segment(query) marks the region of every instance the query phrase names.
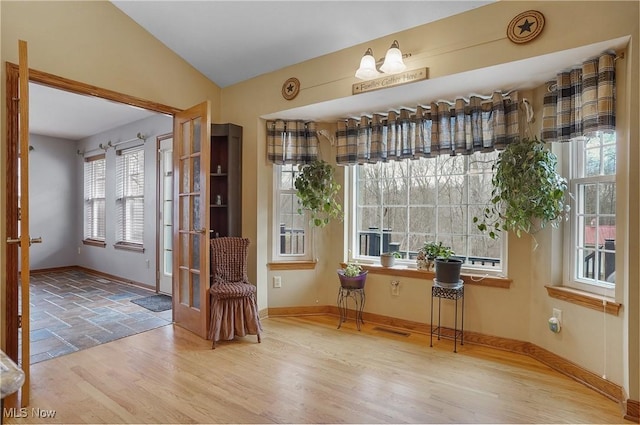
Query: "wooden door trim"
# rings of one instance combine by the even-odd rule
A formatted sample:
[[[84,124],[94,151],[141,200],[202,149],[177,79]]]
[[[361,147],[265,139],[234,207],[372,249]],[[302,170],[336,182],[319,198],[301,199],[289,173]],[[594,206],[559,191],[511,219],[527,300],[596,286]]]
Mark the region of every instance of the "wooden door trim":
[[[19,65],[6,61],[6,90],[5,94],[7,110],[6,147],[7,151],[6,170],[7,193],[6,198],[7,204],[5,213],[6,221],[7,237],[18,237],[17,220],[18,216],[17,199],[17,167],[19,131],[18,119]],[[174,107],[132,96],[29,68],[29,81],[82,95],[92,96],[162,113],[173,115],[183,110]],[[5,353],[14,361],[18,362],[18,340],[16,331],[18,327],[18,249],[16,245],[6,244],[7,254],[5,299],[6,307],[4,320],[6,333],[5,342]]]
[[[29,69],[30,81],[51,87],[79,94],[97,97],[157,112],[174,115],[176,113],[182,111],[181,109],[129,95],[69,79],[45,72],[33,69]],[[18,72],[18,65],[7,62],[7,75],[11,72]]]
[[[6,185],[7,189],[6,200],[6,237],[18,239],[18,197],[17,184],[19,127],[18,123],[19,109],[19,82],[18,67],[11,71],[7,62],[6,71],[6,78],[7,136]],[[18,284],[19,279],[18,266],[19,250],[16,244],[6,244],[6,284],[5,292],[6,306],[4,319],[6,324],[5,352],[14,362],[18,363],[18,333],[10,331],[18,328],[18,301],[19,297]]]

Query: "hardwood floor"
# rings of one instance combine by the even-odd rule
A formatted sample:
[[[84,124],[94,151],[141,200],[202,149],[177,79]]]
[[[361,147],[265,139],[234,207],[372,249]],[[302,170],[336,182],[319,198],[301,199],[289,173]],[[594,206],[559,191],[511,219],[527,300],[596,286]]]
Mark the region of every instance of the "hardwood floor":
[[[37,364],[32,366],[32,401],[26,418],[4,418],[9,423],[406,423],[625,423],[619,404],[527,357],[467,343],[453,353],[453,342],[448,340],[435,341],[430,349],[428,336],[415,333],[403,336],[384,331],[368,323],[358,333],[352,319],[338,330],[335,316],[273,317],[263,320],[264,334],[260,345],[253,335],[230,342],[221,342],[215,351],[211,350],[210,343],[183,329],[170,325]],[[31,409],[55,410],[55,418],[35,418]]]

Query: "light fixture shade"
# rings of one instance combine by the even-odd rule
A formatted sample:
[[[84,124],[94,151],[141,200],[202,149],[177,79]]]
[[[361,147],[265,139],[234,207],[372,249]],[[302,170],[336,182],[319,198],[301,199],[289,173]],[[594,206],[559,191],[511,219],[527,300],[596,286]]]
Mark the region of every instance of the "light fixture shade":
[[[399,48],[398,40],[394,40],[394,41],[389,49],[386,54],[384,62],[380,68],[381,71],[388,74],[394,74],[399,73],[405,70],[406,66],[403,61],[403,56]]]
[[[376,61],[374,57],[371,49],[369,48],[365,53],[361,60],[360,66],[355,75],[357,78],[366,80],[371,79],[377,77],[379,73],[376,68]]]

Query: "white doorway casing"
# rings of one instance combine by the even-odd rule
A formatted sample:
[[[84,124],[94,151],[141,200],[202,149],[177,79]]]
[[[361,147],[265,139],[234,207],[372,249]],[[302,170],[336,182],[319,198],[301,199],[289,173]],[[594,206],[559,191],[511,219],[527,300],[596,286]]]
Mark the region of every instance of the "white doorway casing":
[[[158,137],[159,167],[159,174],[158,226],[159,230],[158,245],[158,292],[170,295],[172,294],[172,268],[173,262],[172,258],[173,208],[173,137],[170,135]]]

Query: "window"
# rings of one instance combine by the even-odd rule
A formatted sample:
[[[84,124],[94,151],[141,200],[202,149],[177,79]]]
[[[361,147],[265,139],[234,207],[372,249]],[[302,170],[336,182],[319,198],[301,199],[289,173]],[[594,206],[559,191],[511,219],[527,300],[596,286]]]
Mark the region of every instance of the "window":
[[[106,167],[104,154],[85,158],[84,167],[84,239],[88,241],[105,241],[105,177]]]
[[[504,255],[505,235],[497,241],[480,232],[471,220],[481,214],[491,194],[492,165],[497,158],[498,152],[477,152],[471,155],[461,155],[453,156],[441,155],[434,158],[423,158],[361,165],[354,167],[354,196],[352,220],[352,238],[351,249],[356,258],[367,259],[379,256],[381,252],[399,251],[406,264],[414,264],[418,250],[428,241],[440,241],[454,250],[455,256],[463,260],[464,269],[482,269],[487,272],[505,272]]]
[[[294,185],[295,178],[299,172],[299,167],[295,165],[274,165],[274,186],[275,190],[274,225],[273,261],[282,261],[311,260],[310,243],[310,235],[307,215],[298,213],[299,203]]]
[[[567,285],[605,295],[611,295],[615,285],[616,219],[616,138],[615,133],[608,134],[598,133],[584,141],[571,142],[570,188],[575,200],[574,212],[571,217],[570,236],[570,248],[571,268]]]
[[[141,146],[116,152],[117,157],[116,162],[117,175],[116,182],[116,245],[122,245],[126,246],[137,245],[142,246],[143,242],[144,212],[144,155],[143,146]]]

